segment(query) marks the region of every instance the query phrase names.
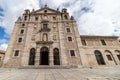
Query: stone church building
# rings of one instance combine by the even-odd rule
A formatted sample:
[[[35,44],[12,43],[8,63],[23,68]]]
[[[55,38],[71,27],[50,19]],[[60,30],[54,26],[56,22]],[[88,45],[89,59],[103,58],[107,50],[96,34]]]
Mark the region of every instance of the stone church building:
[[[42,8],[38,10],[34,10],[34,8],[30,13],[30,10],[26,9],[22,16],[23,17],[19,17],[15,24],[13,31],[11,35],[11,39],[7,49],[3,63],[3,67],[18,67],[16,68],[27,66],[39,66],[44,65],[53,66],[57,65],[64,66],[96,66],[105,65],[107,66],[120,65],[120,43],[118,39],[118,37],[110,36],[98,36],[80,35],[78,29],[76,22],[73,16],[70,17],[69,14],[65,8],[60,11],[58,10],[60,9],[55,10],[50,8],[46,5]]]

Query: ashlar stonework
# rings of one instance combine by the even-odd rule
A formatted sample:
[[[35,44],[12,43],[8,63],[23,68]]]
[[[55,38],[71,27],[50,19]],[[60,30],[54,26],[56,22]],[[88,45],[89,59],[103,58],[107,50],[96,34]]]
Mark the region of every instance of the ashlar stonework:
[[[13,31],[11,35],[11,39],[7,49],[3,63],[3,67],[14,67],[18,68],[26,66],[39,66],[44,65],[53,66],[57,65],[64,66],[78,66],[76,67],[83,66],[93,66],[106,65],[110,66],[115,65],[120,65],[120,42],[118,41],[118,37],[108,36],[98,36],[80,35],[78,29],[76,22],[73,16],[70,17],[69,14],[65,8],[60,11],[58,9],[56,10],[50,8],[45,5],[44,8],[38,10],[34,10],[34,9],[30,12],[31,11],[27,9],[23,14],[21,18],[20,16],[17,21],[15,23]]]

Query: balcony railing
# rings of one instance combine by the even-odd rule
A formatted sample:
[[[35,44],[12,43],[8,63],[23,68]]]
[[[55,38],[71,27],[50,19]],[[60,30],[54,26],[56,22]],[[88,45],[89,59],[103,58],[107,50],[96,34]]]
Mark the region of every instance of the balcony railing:
[[[43,32],[41,31],[45,32],[48,32],[52,29],[46,28],[48,29],[41,29],[38,31]]]

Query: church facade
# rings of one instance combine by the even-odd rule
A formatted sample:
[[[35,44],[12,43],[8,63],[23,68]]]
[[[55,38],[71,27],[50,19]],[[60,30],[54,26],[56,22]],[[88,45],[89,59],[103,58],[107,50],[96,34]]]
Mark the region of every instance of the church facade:
[[[70,17],[69,14],[65,8],[60,11],[58,9],[56,10],[50,8],[45,5],[45,7],[41,9],[37,10],[32,9],[31,13],[29,10],[25,10],[25,11],[22,16],[23,17],[19,17],[15,24],[11,37],[11,39],[7,49],[3,63],[3,67],[13,67],[32,66],[38,66],[45,65],[52,66],[56,65],[65,66],[93,66],[106,65],[110,66],[115,65],[120,65],[120,42],[118,41],[118,37],[108,36],[98,36],[80,35],[78,31],[78,28],[73,16]]]

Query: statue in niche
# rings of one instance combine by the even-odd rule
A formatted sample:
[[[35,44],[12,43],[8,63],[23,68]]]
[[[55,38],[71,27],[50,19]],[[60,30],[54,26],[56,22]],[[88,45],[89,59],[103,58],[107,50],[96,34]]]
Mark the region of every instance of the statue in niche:
[[[53,37],[53,40],[56,40],[57,39],[55,34]]]
[[[48,16],[44,15],[44,19],[47,19],[47,17]]]
[[[56,30],[56,25],[54,23],[53,28],[53,30]]]
[[[43,41],[47,41],[48,39],[48,38],[47,34],[43,34]]]

